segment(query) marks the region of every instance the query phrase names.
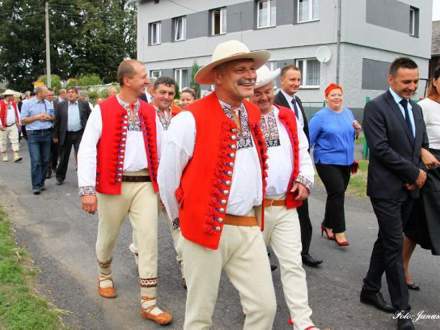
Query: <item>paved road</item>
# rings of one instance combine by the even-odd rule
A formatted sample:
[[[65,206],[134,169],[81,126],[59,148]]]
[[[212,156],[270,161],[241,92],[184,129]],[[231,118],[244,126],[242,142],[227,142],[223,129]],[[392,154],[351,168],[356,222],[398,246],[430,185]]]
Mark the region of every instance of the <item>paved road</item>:
[[[47,190],[37,197],[31,194],[29,157],[24,150],[25,158],[20,164],[0,163],[0,202],[11,216],[16,229],[18,242],[29,250],[41,273],[38,277],[38,289],[58,307],[67,311],[64,321],[74,329],[160,329],[151,323],[140,319],[136,267],[127,247],[130,241],[131,233],[128,222],[124,224],[114,255],[114,276],[120,297],[113,300],[102,299],[96,295],[96,263],[94,249],[98,217],[87,215],[80,210],[77,193],[75,172],[71,163],[66,183],[61,186],[55,185],[55,179],[46,181]],[[336,247],[334,243],[321,238],[317,229],[322,218],[325,195],[320,187],[316,187],[310,202],[312,220],[315,229],[312,245],[312,253],[326,260],[320,269],[307,269],[310,303],[314,312],[313,319],[321,328],[342,329],[395,329],[395,323],[389,315],[359,303],[361,280],[367,269],[372,245],[377,233],[377,225],[367,199],[347,199],[346,204],[348,230],[351,246],[344,250]],[[159,264],[160,287],[159,294],[161,305],[172,311],[175,321],[166,329],[181,329],[184,317],[185,291],[181,288],[170,235],[162,217],[159,228],[160,259]],[[439,260],[423,250],[417,248],[412,266],[415,279],[423,289],[419,292],[411,293],[411,303],[414,311],[440,314],[440,269]],[[227,279],[223,278],[214,317],[214,329],[241,329],[243,319],[238,296]],[[273,273],[279,303],[274,329],[290,329],[287,324],[288,314],[283,298],[278,270]],[[422,320],[417,323],[417,329],[440,329],[440,320]],[[388,299],[387,290],[383,292]]]

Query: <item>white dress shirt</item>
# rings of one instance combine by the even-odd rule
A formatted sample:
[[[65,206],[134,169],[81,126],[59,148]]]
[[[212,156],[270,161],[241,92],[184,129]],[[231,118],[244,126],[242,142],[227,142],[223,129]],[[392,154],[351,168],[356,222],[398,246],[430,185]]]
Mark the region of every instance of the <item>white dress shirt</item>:
[[[97,105],[90,115],[85,128],[78,153],[78,183],[79,187],[96,187],[96,182],[97,150],[97,146],[102,134],[102,120],[100,107]],[[143,135],[142,131],[131,130],[127,130],[127,136],[123,169],[124,172],[133,172],[142,170],[148,168],[148,164]],[[163,131],[160,123],[156,114],[156,126],[157,140],[158,158],[159,156],[161,139]]]
[[[274,111],[280,141],[279,145],[268,147],[268,174],[266,192],[267,198],[276,197],[280,197],[286,193],[293,169],[293,152],[290,139],[286,128],[279,119],[279,108],[273,107],[273,113]],[[299,125],[298,127],[299,149],[299,172],[297,181],[302,183],[310,190],[314,182],[314,171],[313,164],[308,151],[309,144],[304,132]],[[264,117],[268,117],[267,113]]]
[[[428,98],[426,98],[417,103],[421,106],[424,119],[426,126],[426,130],[429,142],[429,147],[433,149],[440,150],[440,104],[437,102]]]
[[[6,125],[9,126],[10,126],[16,123],[19,123],[19,118],[16,118],[16,113],[14,108],[12,104],[10,103],[9,102],[7,109]]]
[[[298,117],[299,123],[303,129],[304,125],[304,118],[302,114],[301,108],[297,100],[294,95],[291,96],[285,92],[281,89],[280,90],[282,94],[283,94],[287,101],[291,110],[292,110],[296,117],[295,109],[292,103],[292,101],[295,97],[295,101],[297,106],[298,112]]]
[[[179,209],[175,194],[176,189],[179,187],[182,174],[186,166],[193,155],[196,137],[196,126],[195,119],[192,113],[188,111],[183,111],[174,117],[167,132],[166,138],[163,143],[162,152],[158,173],[158,178],[159,190],[161,199],[164,204],[170,219],[174,219],[178,217]],[[262,205],[262,176],[258,154],[254,142],[252,147],[238,149],[236,153],[230,192],[227,203],[227,208],[226,213],[233,215],[243,216],[248,214],[254,206]]]

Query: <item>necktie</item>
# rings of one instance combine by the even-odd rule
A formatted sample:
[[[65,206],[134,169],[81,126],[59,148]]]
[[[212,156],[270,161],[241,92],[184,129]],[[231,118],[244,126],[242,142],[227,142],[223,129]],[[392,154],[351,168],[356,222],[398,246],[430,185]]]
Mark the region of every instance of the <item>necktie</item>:
[[[294,110],[295,114],[297,119],[299,119],[299,116],[297,103],[295,99],[296,98],[292,98],[292,102],[291,100]]]
[[[412,126],[409,115],[409,110],[407,106],[408,105],[408,101],[406,99],[402,99],[400,102],[400,103],[404,109],[405,119],[407,125],[409,130],[410,130],[412,136],[414,139],[414,135],[413,131]]]

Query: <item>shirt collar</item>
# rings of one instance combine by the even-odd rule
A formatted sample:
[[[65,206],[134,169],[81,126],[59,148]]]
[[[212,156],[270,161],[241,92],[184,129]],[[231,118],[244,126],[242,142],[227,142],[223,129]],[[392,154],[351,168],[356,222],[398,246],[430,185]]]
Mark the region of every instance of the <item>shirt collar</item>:
[[[295,97],[295,95],[292,95],[292,96],[286,93],[284,90],[280,89],[280,90],[290,104]]]
[[[400,96],[390,87],[389,90],[394,100],[397,104],[401,104],[400,103],[403,98]],[[408,102],[409,104],[409,100],[407,100]]]
[[[116,95],[117,100],[120,105],[125,109],[128,111],[130,110],[130,103],[126,102],[119,97],[119,95]],[[138,99],[137,99],[135,103],[135,111],[137,111],[139,109],[140,103]]]

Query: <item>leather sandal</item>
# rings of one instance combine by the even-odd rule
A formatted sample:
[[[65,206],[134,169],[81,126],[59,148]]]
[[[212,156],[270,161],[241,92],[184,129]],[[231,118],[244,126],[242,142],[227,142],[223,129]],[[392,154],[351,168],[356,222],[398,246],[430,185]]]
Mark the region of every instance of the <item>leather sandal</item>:
[[[113,282],[112,278],[101,278],[101,280],[98,276],[98,294],[103,297],[106,298],[113,298],[117,297],[116,289]],[[104,288],[100,286],[100,282],[105,281],[107,280],[111,281],[112,285],[111,287],[106,287]]]

